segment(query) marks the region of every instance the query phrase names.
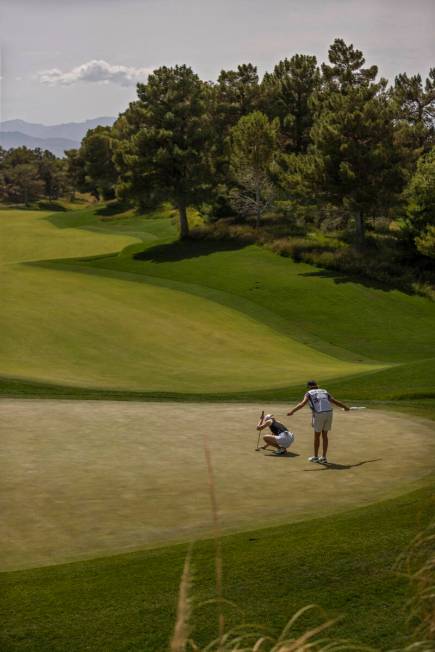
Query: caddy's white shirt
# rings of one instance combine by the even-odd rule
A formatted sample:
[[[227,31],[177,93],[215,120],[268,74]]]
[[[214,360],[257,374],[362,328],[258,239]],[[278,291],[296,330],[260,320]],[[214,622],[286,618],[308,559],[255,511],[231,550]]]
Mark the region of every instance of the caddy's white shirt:
[[[305,397],[308,397],[308,402],[312,411],[317,413],[324,412],[328,412],[333,410],[332,405],[330,401],[330,395],[326,390],[322,389],[310,389],[305,395]]]

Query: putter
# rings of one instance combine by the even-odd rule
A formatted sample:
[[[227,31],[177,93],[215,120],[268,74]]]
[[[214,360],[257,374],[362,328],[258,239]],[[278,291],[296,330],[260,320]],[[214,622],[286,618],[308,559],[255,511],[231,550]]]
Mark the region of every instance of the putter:
[[[258,451],[260,450],[259,445],[261,433],[261,432],[259,429],[258,434],[257,446],[255,450]],[[264,417],[264,409],[261,414],[260,421],[260,425],[262,424]]]

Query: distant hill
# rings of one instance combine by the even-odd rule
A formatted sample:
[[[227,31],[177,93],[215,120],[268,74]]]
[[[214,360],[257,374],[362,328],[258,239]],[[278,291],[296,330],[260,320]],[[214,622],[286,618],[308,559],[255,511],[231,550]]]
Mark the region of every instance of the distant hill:
[[[59,157],[63,157],[65,149],[66,150],[79,147],[81,141],[76,141],[63,138],[37,138],[29,136],[20,132],[13,131],[11,132],[0,132],[0,145],[5,149],[15,148],[17,147],[24,146],[31,149],[40,148],[43,150],[48,150]]]
[[[22,146],[33,148],[39,147],[42,149],[47,149],[58,156],[63,156],[66,149],[77,148],[88,130],[94,128],[99,125],[104,126],[111,126],[115,120],[115,117],[103,116],[81,122],[75,122],[52,125],[46,125],[35,123],[30,123],[20,119],[8,120],[0,123],[0,145],[6,149]]]

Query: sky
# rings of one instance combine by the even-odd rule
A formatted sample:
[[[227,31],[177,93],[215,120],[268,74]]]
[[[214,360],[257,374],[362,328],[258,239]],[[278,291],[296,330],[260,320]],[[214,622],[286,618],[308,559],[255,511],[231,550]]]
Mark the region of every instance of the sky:
[[[239,63],[250,62],[258,66],[260,76],[280,60],[296,53],[315,54],[319,62],[327,60],[328,47],[338,36],[363,51],[368,65],[377,64],[381,75],[392,81],[401,72],[426,76],[430,68],[435,66],[435,0],[73,0],[0,0],[0,121],[18,118],[31,122],[50,124],[84,120],[100,116],[117,116],[136,96],[135,83],[146,80],[149,72],[162,65],[188,64],[205,80],[216,80],[221,69],[235,69]]]

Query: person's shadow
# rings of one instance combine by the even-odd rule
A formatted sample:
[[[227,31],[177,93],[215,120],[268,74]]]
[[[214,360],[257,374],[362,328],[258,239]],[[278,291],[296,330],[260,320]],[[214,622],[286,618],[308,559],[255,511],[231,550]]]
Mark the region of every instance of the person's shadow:
[[[299,456],[301,455],[293,452],[287,452],[286,455],[277,455],[272,452],[267,452],[267,450],[264,454],[264,456],[268,456],[273,457],[279,459],[285,459],[294,458]]]
[[[378,459],[368,460],[362,461],[354,464],[350,464],[346,465],[334,463],[322,464],[316,464],[316,468],[304,469],[304,471],[309,472],[315,471],[336,470],[348,470],[354,468],[359,467],[368,463],[376,462],[381,460],[383,458],[376,458]]]

